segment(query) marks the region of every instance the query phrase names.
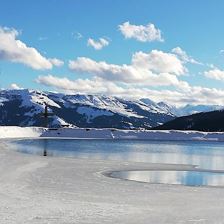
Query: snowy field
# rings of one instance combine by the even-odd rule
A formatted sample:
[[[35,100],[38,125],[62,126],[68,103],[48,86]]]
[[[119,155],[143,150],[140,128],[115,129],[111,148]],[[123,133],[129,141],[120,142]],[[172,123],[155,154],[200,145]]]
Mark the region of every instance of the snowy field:
[[[42,157],[19,153],[9,149],[11,147],[1,143],[0,158],[0,179],[1,183],[0,188],[0,217],[1,223],[8,224],[20,223],[27,224],[34,223],[49,224],[53,223],[57,224],[62,223],[70,224],[75,223],[140,223],[164,223],[168,224],[181,223],[223,223],[224,217],[223,209],[224,205],[224,188],[190,187],[169,185],[149,184],[127,181],[105,177],[102,172],[113,170],[146,169],[194,169],[190,166],[166,165],[108,161],[98,160],[86,160],[71,158],[47,157]]]
[[[63,138],[98,139],[136,139],[159,140],[174,140],[207,141],[224,141],[224,132],[211,132],[189,131],[167,130],[131,130],[109,129],[96,129],[74,128],[67,128],[49,129],[38,127],[28,127],[6,126],[0,126],[0,138],[37,138],[41,137],[50,138]]]
[[[0,140],[0,147],[0,223],[7,224],[28,224],[32,223],[37,224],[70,224],[79,223],[83,224],[108,223],[117,223],[142,224],[140,223],[183,224],[194,223],[219,224],[223,223],[224,217],[224,189],[212,187],[190,187],[173,185],[150,184],[121,180],[104,176],[103,173],[115,170],[148,170],[152,169],[175,170],[194,170],[194,166],[178,165],[152,164],[118,161],[56,157],[44,157],[20,153],[13,150],[11,145],[3,140]],[[0,128],[1,133],[1,137],[7,137],[18,138],[25,137],[35,138],[41,136],[46,136],[47,133],[53,135],[51,131],[39,128],[18,128],[14,127],[10,128]],[[117,131],[113,132],[127,136],[136,136],[137,131]],[[69,130],[64,129],[59,131],[63,137],[72,137],[64,134],[63,132],[69,132]],[[223,138],[221,133],[217,133],[212,136],[219,140]],[[184,135],[196,136],[195,132],[185,132]],[[206,138],[207,134],[200,133],[200,137]],[[77,132],[88,133],[95,130],[88,131],[84,130]],[[76,133],[76,137],[83,136]],[[108,137],[111,131],[107,131]],[[98,137],[103,137],[99,133]],[[207,139],[211,141],[211,136]]]

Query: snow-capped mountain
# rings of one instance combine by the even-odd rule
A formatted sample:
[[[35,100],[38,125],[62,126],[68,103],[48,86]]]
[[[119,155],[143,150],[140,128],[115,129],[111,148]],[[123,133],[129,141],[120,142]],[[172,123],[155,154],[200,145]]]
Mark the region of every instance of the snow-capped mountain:
[[[180,107],[177,107],[173,105],[163,102],[156,103],[151,100],[146,98],[147,99],[140,99],[140,101],[141,101],[148,105],[151,105],[152,108],[157,108],[165,113],[172,114],[178,117],[183,116],[185,116],[202,112],[207,112],[224,109],[224,106],[216,105],[192,105],[188,104],[184,106]]]
[[[34,90],[21,89],[19,90],[0,90],[0,125],[38,126],[44,126],[45,122],[43,115],[45,103],[48,105],[48,111],[51,115],[48,120],[49,126],[53,127],[64,126],[93,127],[98,128],[102,128],[106,127],[111,128],[122,128],[126,129],[135,128],[150,128],[160,125],[177,117],[177,116],[186,115],[196,112],[201,112],[219,109],[221,108],[217,106],[192,106],[188,105],[181,108],[176,107],[163,102],[156,103],[149,99],[131,100],[126,100],[121,98],[109,96],[79,94],[69,95],[57,93],[36,91]]]
[[[191,105],[189,104],[183,107],[177,108],[176,112],[173,113],[177,116],[184,116],[198,113],[203,112],[208,112],[217,110],[221,110],[224,109],[224,106],[216,105]]]
[[[51,127],[55,127],[63,125],[71,125],[81,127],[95,127],[99,128],[103,127],[126,128],[149,128],[157,126],[175,118],[174,114],[153,102],[150,105],[149,100],[147,103],[142,100],[134,100],[136,101],[122,99],[117,97],[78,94],[70,95],[49,92],[45,92],[23,89],[21,90],[4,90],[0,91],[0,125],[40,126],[43,126],[45,121],[43,115],[45,104],[46,103],[52,116],[49,117],[49,123]]]

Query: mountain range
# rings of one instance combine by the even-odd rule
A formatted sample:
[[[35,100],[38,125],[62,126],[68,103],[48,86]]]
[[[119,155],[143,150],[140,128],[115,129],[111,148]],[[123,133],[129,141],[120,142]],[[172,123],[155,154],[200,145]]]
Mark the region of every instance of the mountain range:
[[[194,106],[190,105],[178,108],[164,102],[157,103],[147,98],[136,100],[129,100],[117,97],[98,95],[76,94],[66,94],[50,92],[46,92],[24,89],[17,90],[0,90],[0,125],[33,126],[44,126],[45,122],[43,114],[45,107],[45,102],[48,106],[49,117],[48,122],[50,127],[69,126],[74,126],[88,128],[94,127],[97,128],[114,128],[127,129],[144,128],[148,129],[159,126],[165,123],[173,120],[179,116],[200,112],[219,110],[224,107],[213,105],[198,105]]]

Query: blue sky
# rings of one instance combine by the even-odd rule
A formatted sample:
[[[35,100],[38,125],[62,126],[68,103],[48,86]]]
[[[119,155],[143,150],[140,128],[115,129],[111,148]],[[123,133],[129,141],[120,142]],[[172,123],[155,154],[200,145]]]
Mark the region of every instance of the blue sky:
[[[0,88],[14,88],[18,87],[57,91],[104,94],[138,98],[142,96],[151,98],[156,101],[162,100],[176,104],[196,103],[207,104],[224,104],[224,64],[224,31],[223,27],[224,15],[224,0],[190,0],[186,1],[174,0],[167,1],[161,0],[106,0],[66,0],[62,1],[54,0],[40,0],[36,1],[24,0],[17,1],[9,0],[1,0],[0,24],[1,28],[0,37]],[[35,58],[30,47],[40,54],[40,58]],[[18,40],[26,45],[26,49],[18,47]],[[136,55],[138,62],[138,69],[133,61],[133,55]],[[57,58],[62,63],[52,63],[51,58]],[[148,24],[153,24],[154,28],[147,30]],[[163,61],[162,65],[158,60]],[[72,60],[75,64],[71,65]]]

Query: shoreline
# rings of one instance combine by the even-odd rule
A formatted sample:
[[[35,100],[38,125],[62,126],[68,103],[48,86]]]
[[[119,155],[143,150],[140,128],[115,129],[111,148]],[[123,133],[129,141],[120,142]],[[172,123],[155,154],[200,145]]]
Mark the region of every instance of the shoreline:
[[[210,132],[190,131],[168,130],[131,130],[109,129],[103,129],[67,128],[50,129],[39,127],[29,127],[7,126],[0,126],[0,139],[23,138],[47,138],[80,139],[110,139],[141,140],[154,140],[158,141],[162,140],[177,141],[224,141],[224,132]]]

